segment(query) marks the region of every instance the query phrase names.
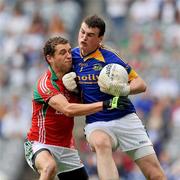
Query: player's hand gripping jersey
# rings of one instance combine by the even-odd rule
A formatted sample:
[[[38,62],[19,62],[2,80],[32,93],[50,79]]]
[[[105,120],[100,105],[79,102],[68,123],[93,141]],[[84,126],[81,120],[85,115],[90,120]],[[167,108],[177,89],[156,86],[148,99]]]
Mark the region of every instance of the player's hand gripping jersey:
[[[48,103],[49,99],[53,96],[61,93],[62,94],[67,98],[69,102],[76,102],[75,97],[74,97],[66,90],[62,82],[62,80],[58,80],[58,79],[52,69],[49,67],[48,71],[42,75],[40,79],[38,81],[33,90],[33,107],[32,126],[29,133],[28,134],[28,140],[33,141],[38,141],[41,143],[60,146],[73,148],[74,146],[74,141],[72,135],[72,131],[74,123],[73,118],[65,116],[65,115],[60,112],[57,111],[48,105]]]
[[[110,63],[117,63],[123,66],[124,66],[128,73],[129,81],[130,81],[138,76],[136,72],[118,56],[118,54],[113,51],[102,46],[92,53],[87,56],[83,57],[81,56],[79,48],[74,48],[72,51],[73,62],[73,66],[74,70],[77,75],[78,82],[82,95],[82,99],[84,103],[90,103],[99,101],[103,101],[112,98],[112,96],[101,92],[97,82],[98,81],[98,77],[101,70],[104,66]],[[87,116],[86,121],[86,123],[91,123],[97,121],[110,121],[124,116],[131,113],[135,112],[135,109],[132,103],[130,102],[129,108],[122,110],[115,109],[111,110],[104,110],[91,115]]]

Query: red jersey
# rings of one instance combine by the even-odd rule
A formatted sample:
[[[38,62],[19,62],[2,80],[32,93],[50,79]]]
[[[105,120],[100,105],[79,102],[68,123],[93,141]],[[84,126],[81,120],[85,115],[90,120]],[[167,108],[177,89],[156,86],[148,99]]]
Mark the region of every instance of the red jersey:
[[[33,89],[32,108],[32,125],[30,131],[29,131],[27,136],[29,141],[37,141],[41,143],[52,145],[67,147],[72,148],[74,147],[74,140],[72,134],[74,123],[74,118],[65,116],[63,113],[57,111],[50,106],[48,104],[49,99],[53,96],[61,93],[62,94],[66,97],[69,102],[73,102],[77,101],[75,97],[69,92],[67,90],[64,86],[61,79],[60,81],[50,66],[47,71],[40,77]]]

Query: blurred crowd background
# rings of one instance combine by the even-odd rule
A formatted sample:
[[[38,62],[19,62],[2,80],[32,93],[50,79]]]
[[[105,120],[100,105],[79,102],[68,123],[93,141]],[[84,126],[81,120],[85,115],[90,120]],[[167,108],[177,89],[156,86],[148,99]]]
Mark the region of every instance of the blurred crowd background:
[[[43,57],[42,48],[46,40],[50,37],[60,35],[69,39],[73,47],[77,46],[77,34],[82,18],[87,15],[96,13],[104,18],[107,24],[107,28],[105,38],[105,43],[118,51],[124,60],[130,64],[147,83],[148,89],[146,93],[131,97],[139,115],[146,127],[162,166],[166,173],[168,180],[180,180],[180,70],[180,0],[0,0],[0,105],[0,180],[35,180],[38,176],[28,166],[25,161],[24,156],[23,142],[25,138],[31,122],[31,95],[32,85],[36,80],[45,70],[47,66]],[[76,125],[74,130],[77,146],[82,159],[88,170],[91,180],[97,180],[96,159],[95,154],[90,151],[83,134],[84,121],[84,117],[76,117]],[[134,163],[124,154],[118,150],[113,154],[122,180],[143,180],[145,179]]]

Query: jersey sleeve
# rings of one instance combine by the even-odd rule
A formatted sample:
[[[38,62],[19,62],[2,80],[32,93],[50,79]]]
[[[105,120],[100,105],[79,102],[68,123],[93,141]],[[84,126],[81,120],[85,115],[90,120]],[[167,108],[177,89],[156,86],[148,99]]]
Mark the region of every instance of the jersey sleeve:
[[[42,78],[36,83],[36,84],[33,90],[33,98],[36,102],[43,103],[48,103],[49,99],[55,95],[60,94],[60,92],[57,88],[57,87],[54,86],[50,79]]]
[[[131,81],[136,78],[138,77],[138,73],[127,63],[120,57],[118,53],[111,52],[111,57],[108,62],[109,63],[117,63],[121,65],[125,68],[128,73],[128,77],[129,81]]]
[[[129,81],[131,81],[136,78],[138,77],[138,76],[137,72],[133,69],[132,68],[128,75]]]

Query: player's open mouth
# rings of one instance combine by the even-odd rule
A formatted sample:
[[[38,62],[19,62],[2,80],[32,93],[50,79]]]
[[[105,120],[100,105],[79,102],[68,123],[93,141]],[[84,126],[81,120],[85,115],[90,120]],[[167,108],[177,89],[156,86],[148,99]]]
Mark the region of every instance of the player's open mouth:
[[[81,42],[81,45],[86,46],[88,44],[85,42]]]

